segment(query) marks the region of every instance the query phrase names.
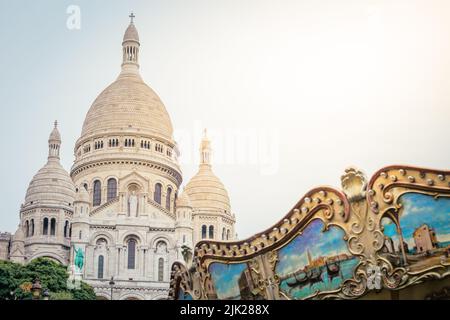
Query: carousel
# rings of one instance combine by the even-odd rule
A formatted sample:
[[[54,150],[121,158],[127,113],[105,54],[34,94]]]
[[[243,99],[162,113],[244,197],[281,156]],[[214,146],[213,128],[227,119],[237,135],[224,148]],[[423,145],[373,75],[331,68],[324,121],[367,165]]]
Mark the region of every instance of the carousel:
[[[183,251],[184,261],[177,261],[172,266],[170,298],[176,300],[280,300],[329,299],[448,299],[450,286],[450,171],[404,166],[391,166],[380,169],[370,180],[357,168],[348,168],[341,178],[341,190],[329,187],[318,187],[311,190],[279,221],[271,228],[242,241],[200,241],[191,252],[188,248]]]

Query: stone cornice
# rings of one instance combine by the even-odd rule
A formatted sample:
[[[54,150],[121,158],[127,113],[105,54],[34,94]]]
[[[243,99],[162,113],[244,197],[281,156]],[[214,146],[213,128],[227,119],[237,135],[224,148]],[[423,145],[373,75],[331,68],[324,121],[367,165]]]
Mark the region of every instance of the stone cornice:
[[[41,213],[57,213],[61,210],[62,210],[67,214],[72,215],[73,213],[73,207],[63,206],[57,206],[43,205],[38,203],[33,205],[27,206],[25,208],[25,206],[20,209],[20,214],[24,215],[33,214],[37,212],[37,209],[40,209]]]
[[[169,289],[169,287],[163,288],[165,287],[138,287],[122,285],[115,285],[113,289],[116,290],[122,290],[139,291],[160,292],[164,292],[168,293]],[[86,279],[92,286],[94,289],[98,289],[111,290],[111,286],[108,284],[100,284],[100,285],[93,283],[91,279]],[[115,279],[116,283],[122,281],[123,280],[118,280]],[[160,284],[160,282],[149,282],[151,283]],[[137,282],[145,282],[147,283],[149,281],[138,281],[137,279]],[[167,282],[167,285],[169,285],[169,282]],[[129,280],[124,280],[123,281],[127,281]]]
[[[109,165],[120,164],[124,164],[144,166],[148,167],[156,171],[159,171],[166,175],[171,181],[179,187],[182,183],[182,179],[181,172],[176,169],[169,166],[154,161],[138,159],[126,158],[117,158],[115,159],[107,159],[90,161],[82,164],[73,166],[70,174],[72,179],[81,172],[94,167]]]
[[[90,228],[93,229],[103,229],[116,230],[118,226],[122,227],[124,226],[128,226],[137,227],[134,225],[130,225],[119,223],[117,223],[113,225],[104,225],[94,224],[90,224]],[[175,228],[155,227],[141,226],[148,231],[167,232],[171,232],[171,233],[175,232]]]
[[[219,218],[223,221],[230,224],[234,224],[235,220],[234,216],[229,216],[231,215],[219,212],[201,211],[195,211],[194,209],[193,217],[198,217],[198,219],[202,220],[215,219]]]
[[[127,130],[98,132],[89,134],[81,137],[77,140],[74,148],[75,152],[82,145],[87,142],[93,141],[99,139],[104,139],[120,137],[132,137],[146,139],[163,143],[173,148],[177,148],[177,144],[174,140],[170,140],[156,133],[148,133],[140,132],[139,129],[135,129],[127,128]]]

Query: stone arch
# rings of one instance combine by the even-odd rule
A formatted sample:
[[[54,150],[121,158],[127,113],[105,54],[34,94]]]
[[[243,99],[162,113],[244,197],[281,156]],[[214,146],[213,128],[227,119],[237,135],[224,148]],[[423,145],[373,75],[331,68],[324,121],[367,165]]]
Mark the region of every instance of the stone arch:
[[[115,175],[107,175],[104,180],[104,183],[107,183],[108,180],[112,178],[116,180],[118,184],[119,180],[119,178]]]
[[[140,233],[132,231],[128,231],[122,236],[120,241],[119,243],[125,245],[127,241],[131,238],[134,238],[137,242],[138,245],[142,245],[144,243],[143,238],[143,237]]]
[[[140,187],[139,188],[141,193],[146,193],[147,191],[147,187],[148,179],[141,175],[135,172],[133,172],[121,178],[117,179],[118,187],[118,192],[119,192],[123,193],[128,192],[130,184],[135,184]]]
[[[29,258],[28,259],[28,263],[38,258],[48,258],[57,262],[63,265],[67,265],[67,263],[66,259],[62,257],[55,253],[49,252],[39,252]]]
[[[134,190],[139,193],[142,192],[143,192],[144,189],[142,185],[138,182],[133,180],[127,183],[126,184],[125,188],[126,192],[128,192]]]
[[[100,288],[96,287],[94,287],[94,291],[97,298],[97,300],[111,300],[111,296],[110,291],[109,289]],[[103,299],[98,299],[98,297],[100,297]]]
[[[158,234],[151,238],[151,239],[149,243],[151,249],[156,249],[156,245],[159,241],[163,241],[166,242],[168,248],[172,248],[176,245],[174,245],[174,240],[166,235],[164,234]]]
[[[119,300],[145,300],[145,297],[142,295],[138,293],[125,293],[120,296]]]
[[[165,191],[168,185],[164,180],[158,177],[156,179],[149,181],[150,189],[149,189],[152,194],[155,192],[155,187],[157,183],[161,184],[162,188],[162,192],[166,192]]]
[[[92,177],[88,183],[88,187],[90,186],[92,189],[93,183],[97,180],[99,180],[101,183],[103,187],[104,183],[104,178],[103,178],[100,176],[94,176],[93,179]]]
[[[104,184],[106,191],[106,201],[110,201],[116,199],[119,195],[119,178],[113,175],[110,175],[105,178]],[[114,184],[111,186],[110,185],[110,181],[114,181]],[[111,187],[115,187],[116,188],[109,188]],[[110,194],[114,194],[115,195],[110,195]],[[111,191],[115,191],[114,193]]]
[[[108,246],[115,245],[113,238],[113,236],[107,232],[103,231],[97,231],[91,235],[89,243],[90,242],[91,244],[95,244],[98,239],[102,237],[107,239],[108,243]]]

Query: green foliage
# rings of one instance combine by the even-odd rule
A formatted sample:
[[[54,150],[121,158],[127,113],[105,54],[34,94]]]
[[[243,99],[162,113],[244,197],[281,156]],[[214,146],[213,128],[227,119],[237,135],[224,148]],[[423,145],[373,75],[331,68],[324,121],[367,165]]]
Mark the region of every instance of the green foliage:
[[[76,290],[71,290],[74,300],[96,300],[96,295],[92,287],[87,284],[83,282],[81,282],[81,288],[80,288]]]
[[[59,291],[61,292],[51,293],[49,299],[52,300],[74,300],[73,297],[72,293],[67,291]]]
[[[66,267],[52,260],[45,258],[39,258],[32,261],[28,264],[24,266],[8,261],[0,261],[0,300],[4,300],[13,298],[18,299],[31,299],[31,285],[37,277],[40,279],[42,290],[48,289],[51,299],[58,300],[95,300],[95,294],[92,288],[82,281],[81,288],[70,290],[67,287],[67,283],[68,275]]]
[[[22,267],[20,265],[7,261],[0,261],[0,299],[7,299],[11,297],[11,292],[19,291],[18,293],[20,294],[22,290],[18,286],[23,282],[21,279],[21,271]]]

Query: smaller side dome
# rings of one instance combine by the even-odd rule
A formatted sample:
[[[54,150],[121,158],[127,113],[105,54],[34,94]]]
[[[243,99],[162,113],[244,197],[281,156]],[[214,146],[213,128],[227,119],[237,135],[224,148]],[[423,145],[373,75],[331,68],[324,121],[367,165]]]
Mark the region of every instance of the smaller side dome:
[[[59,161],[59,154],[61,142],[60,134],[57,128],[57,121],[50,135],[48,145],[49,151],[47,163],[35,174],[30,183],[26,193],[24,206],[35,205],[60,205],[70,207],[74,199],[75,193],[75,188],[72,180],[68,173],[61,165]]]
[[[232,215],[229,196],[225,187],[218,177],[213,172],[211,163],[212,157],[212,150],[210,141],[207,137],[206,128],[200,146],[200,163],[199,170],[195,176],[187,183],[185,190],[189,197],[193,206],[196,210],[217,212]]]
[[[186,192],[184,192],[177,198],[176,205],[178,207],[188,207],[192,208],[192,205],[190,200],[189,197]]]
[[[73,202],[80,202],[89,203],[90,201],[89,194],[85,188],[84,186],[80,186],[77,191],[75,197],[75,201]]]

